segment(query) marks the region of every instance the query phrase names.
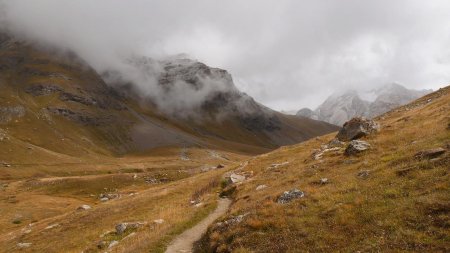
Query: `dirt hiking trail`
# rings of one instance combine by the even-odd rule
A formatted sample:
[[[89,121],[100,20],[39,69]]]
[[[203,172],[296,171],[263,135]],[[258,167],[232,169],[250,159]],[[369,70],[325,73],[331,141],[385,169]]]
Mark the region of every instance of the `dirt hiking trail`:
[[[196,241],[200,240],[202,235],[206,232],[209,225],[210,225],[217,219],[221,216],[226,213],[231,203],[231,199],[220,198],[218,201],[218,205],[216,209],[204,219],[199,223],[193,227],[187,230],[175,238],[170,244],[165,252],[166,253],[191,253],[192,251],[193,245]]]

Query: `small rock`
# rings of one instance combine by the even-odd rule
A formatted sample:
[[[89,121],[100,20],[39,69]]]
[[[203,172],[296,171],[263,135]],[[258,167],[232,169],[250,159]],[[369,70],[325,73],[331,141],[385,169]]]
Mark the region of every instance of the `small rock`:
[[[162,182],[158,179],[153,177],[145,177],[144,179],[147,184],[158,184]]]
[[[277,202],[281,204],[285,204],[290,202],[295,199],[304,197],[304,192],[301,191],[297,189],[292,189],[294,190],[286,191],[277,199]]]
[[[107,198],[109,200],[113,199],[120,198],[120,194],[114,193],[103,193],[99,195],[100,200],[101,200],[105,198]]]
[[[109,200],[108,198],[104,197],[105,198],[100,198],[101,203],[102,202],[105,202]]]
[[[97,247],[98,249],[102,249],[106,248],[107,244],[107,242],[103,240],[102,240],[97,243]]]
[[[164,219],[157,219],[152,221],[155,223],[158,224],[163,224],[165,222]]]
[[[241,223],[244,219],[245,217],[249,215],[249,213],[244,213],[246,214],[239,215],[231,218],[223,222],[220,222],[216,223],[216,226],[219,227],[225,226],[229,226]]]
[[[19,243],[18,242],[17,247],[21,249],[26,248],[27,248],[31,247],[32,243]]]
[[[77,210],[87,210],[91,209],[91,206],[84,204],[86,205],[83,205],[77,208]]]
[[[358,140],[352,140],[346,149],[344,153],[346,156],[355,155],[369,149],[370,148],[370,144],[364,141]]]
[[[267,169],[275,169],[279,167],[284,166],[290,163],[286,161],[286,162],[281,163],[277,163],[271,164],[269,168]]]
[[[330,148],[339,148],[344,147],[345,143],[340,141],[338,140],[340,139],[335,138],[329,142],[327,146]]]
[[[218,166],[216,168],[218,169],[226,167],[222,164],[218,164],[220,165],[216,165]]]
[[[135,229],[140,227],[146,224],[145,222],[123,222],[125,223],[120,223],[115,226],[116,234],[120,235],[124,233],[127,229]]]
[[[119,242],[115,240],[111,241],[108,247],[109,248],[111,248],[119,244]]]
[[[230,179],[232,183],[237,183],[242,182],[246,179],[245,176],[244,176],[237,174],[233,173],[230,175]]]
[[[370,173],[368,170],[364,170],[357,173],[357,175],[358,177],[364,179],[368,177]]]
[[[380,128],[379,124],[376,122],[372,120],[367,119],[358,117],[354,117],[356,118],[353,118],[349,121],[345,123],[336,136],[336,138],[340,141],[348,141],[355,140],[375,132],[379,130]]]
[[[446,152],[446,150],[442,148],[436,148],[434,149],[424,150],[419,152],[414,155],[414,158],[421,160],[424,159],[431,159],[436,158],[440,156]]]
[[[196,208],[203,206],[203,203],[201,202],[194,205]]]
[[[32,230],[30,229],[27,229],[23,230],[24,235],[25,234],[28,234],[32,232]]]
[[[117,225],[116,224],[115,230],[116,228],[116,233],[120,235],[121,234],[123,234],[127,228],[127,223],[121,223]]]
[[[53,228],[57,227],[61,226],[60,225],[56,223],[57,224],[50,225],[45,228],[45,230],[53,229]]]
[[[267,185],[258,185],[256,188],[257,192],[258,191],[262,190],[268,187]]]
[[[311,155],[314,160],[318,160],[322,159],[324,153],[320,150],[314,150],[312,154],[313,155]]]
[[[328,178],[321,178],[319,182],[321,183],[319,184],[325,185],[323,184],[328,184],[329,182]]]

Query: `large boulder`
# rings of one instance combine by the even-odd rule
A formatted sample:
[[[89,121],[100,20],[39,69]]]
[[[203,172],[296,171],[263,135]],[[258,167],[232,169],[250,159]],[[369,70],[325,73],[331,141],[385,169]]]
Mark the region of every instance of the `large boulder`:
[[[336,137],[339,141],[348,141],[355,140],[375,132],[379,130],[380,127],[378,123],[372,120],[367,119],[358,117],[354,117],[356,118],[353,118],[349,121],[345,123],[338,133]]]
[[[358,140],[352,140],[349,144],[344,153],[346,156],[355,155],[364,151],[365,151],[370,148],[370,144],[364,141]]]

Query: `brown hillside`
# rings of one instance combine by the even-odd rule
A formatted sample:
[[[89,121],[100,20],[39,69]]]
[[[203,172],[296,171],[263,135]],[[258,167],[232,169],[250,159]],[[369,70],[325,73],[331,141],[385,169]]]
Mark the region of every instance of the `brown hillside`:
[[[344,156],[344,147],[324,153],[323,157],[313,158],[314,151],[334,138],[334,133],[290,147],[283,147],[273,152],[250,159],[243,171],[254,175],[242,184],[238,184],[233,196],[234,202],[228,215],[221,220],[226,222],[213,225],[199,246],[198,252],[423,252],[448,252],[450,248],[449,216],[450,212],[450,87],[446,87],[404,106],[387,113],[376,119],[381,125],[381,130],[362,139],[371,145],[370,149],[356,156]],[[298,189],[305,195],[286,204],[276,203],[283,192]],[[427,157],[427,153],[421,151],[441,148],[439,155]],[[255,189],[262,185],[268,186],[260,190]],[[243,217],[240,222],[232,218]]]

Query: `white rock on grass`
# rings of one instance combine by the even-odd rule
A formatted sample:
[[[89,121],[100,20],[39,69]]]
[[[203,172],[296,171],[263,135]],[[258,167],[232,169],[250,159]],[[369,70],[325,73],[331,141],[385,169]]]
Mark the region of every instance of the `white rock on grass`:
[[[243,182],[245,180],[245,176],[233,173],[233,174],[230,175],[230,179],[232,183],[236,183]]]
[[[21,249],[26,248],[27,248],[31,247],[32,243],[19,243],[18,242],[17,247]]]
[[[119,244],[119,242],[115,240],[113,241],[111,241],[108,247],[109,248],[111,248]]]
[[[77,208],[77,210],[87,210],[91,209],[91,206],[85,204]]]
[[[60,226],[60,225],[56,223],[57,224],[53,224],[46,227],[45,230],[47,230],[55,228]]]
[[[344,154],[348,156],[355,155],[362,152],[367,150],[370,149],[371,145],[368,143],[364,141],[358,140],[354,140],[350,142],[344,153]]]
[[[267,185],[258,185],[256,188],[257,192],[258,191],[262,190],[268,187]]]
[[[157,219],[153,221],[154,223],[159,224],[163,224],[165,222],[164,219]]]

